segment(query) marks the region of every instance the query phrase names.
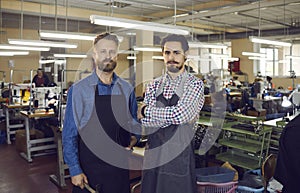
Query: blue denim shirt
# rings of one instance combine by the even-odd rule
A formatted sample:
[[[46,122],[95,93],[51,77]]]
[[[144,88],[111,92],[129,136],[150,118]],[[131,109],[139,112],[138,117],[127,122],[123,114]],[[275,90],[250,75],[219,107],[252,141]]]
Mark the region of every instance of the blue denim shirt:
[[[136,120],[132,120],[132,124],[136,126],[135,129],[140,127],[137,121],[137,104],[135,94],[132,86],[127,82],[119,77],[115,74],[113,74],[113,80],[111,85],[106,85],[101,82],[94,71],[91,75],[74,84],[68,91],[67,104],[64,118],[64,122],[62,134],[63,151],[64,159],[65,163],[68,165],[71,177],[82,173],[82,170],[80,166],[78,152],[78,129],[82,128],[86,125],[90,118],[93,110],[94,105],[95,91],[95,86],[98,86],[99,95],[109,95],[120,94],[123,92],[119,89],[122,89],[129,107],[132,117]],[[116,86],[117,83],[121,86]],[[137,134],[137,138],[139,138]]]

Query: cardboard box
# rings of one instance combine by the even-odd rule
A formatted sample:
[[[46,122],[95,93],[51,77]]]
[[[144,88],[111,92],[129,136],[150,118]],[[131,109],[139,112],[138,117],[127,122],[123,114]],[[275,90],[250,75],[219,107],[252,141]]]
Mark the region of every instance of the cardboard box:
[[[26,133],[25,129],[20,129],[22,130],[17,130],[15,136],[16,149],[17,151],[27,153],[26,138]],[[38,130],[34,129],[30,129],[30,139],[37,139],[44,138],[44,133]]]
[[[248,110],[246,113],[246,115],[251,116],[259,117],[266,116],[266,110],[264,109],[260,111],[252,110]]]

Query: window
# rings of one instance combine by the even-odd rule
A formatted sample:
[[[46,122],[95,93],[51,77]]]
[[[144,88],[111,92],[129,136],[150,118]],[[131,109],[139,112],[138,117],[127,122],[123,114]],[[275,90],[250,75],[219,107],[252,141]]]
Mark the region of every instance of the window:
[[[260,53],[264,53],[266,54],[266,58],[264,59],[260,59],[259,62],[259,70],[263,76],[279,76],[278,65],[279,65],[278,54],[278,49],[276,48],[260,48]]]

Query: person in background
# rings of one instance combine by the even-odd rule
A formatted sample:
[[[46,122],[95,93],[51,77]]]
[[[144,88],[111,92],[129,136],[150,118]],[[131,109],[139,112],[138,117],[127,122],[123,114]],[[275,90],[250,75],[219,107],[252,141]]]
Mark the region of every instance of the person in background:
[[[123,151],[128,154],[137,141],[137,137],[131,134],[120,125],[122,123],[137,123],[137,103],[133,87],[127,82],[118,76],[114,71],[117,65],[117,55],[119,46],[119,42],[117,36],[109,33],[102,33],[95,38],[94,42],[92,59],[94,67],[93,73],[87,77],[72,85],[68,91],[66,111],[64,121],[62,136],[64,159],[69,168],[71,179],[73,185],[73,193],[90,193],[85,187],[87,183],[92,188],[102,193],[129,193],[130,189],[129,176],[129,170],[115,166],[103,160],[104,157],[97,156],[95,151],[90,146],[94,144],[97,149],[108,149],[110,153],[118,156],[118,152],[110,151],[110,146],[103,142],[102,136],[97,133],[104,131],[110,139],[111,143],[115,144]],[[116,114],[121,112],[123,120],[119,120]],[[117,107],[117,112],[114,111],[113,106],[114,102]],[[83,135],[89,132],[92,134],[87,137]],[[91,140],[92,136],[96,136],[96,141]]]
[[[282,184],[283,188],[282,193],[294,193],[299,192],[300,172],[300,166],[299,168],[300,160],[300,142],[299,138],[300,134],[300,115],[299,115],[288,123],[283,130],[279,140],[279,150],[276,167],[275,171],[274,178]]]
[[[193,127],[199,116],[199,113],[204,103],[204,86],[202,80],[187,72],[184,66],[189,48],[188,43],[185,37],[180,35],[169,35],[162,40],[161,45],[165,64],[167,69],[166,73],[149,84],[146,90],[144,104],[139,107],[138,114],[146,133],[153,131],[148,137],[147,148],[145,152],[144,165],[145,170],[143,170],[141,190],[142,193],[196,193],[196,187],[194,149],[191,140],[194,134]],[[155,154],[150,152],[157,151]],[[149,169],[148,166],[154,166]],[[178,155],[175,157],[171,156]]]
[[[37,70],[37,74],[34,77],[32,81],[32,83],[35,83],[35,86],[38,87],[44,87],[49,86],[47,85],[51,82],[50,81],[47,75],[43,72],[42,68],[38,68]]]
[[[272,77],[268,76],[267,75],[266,80],[267,80],[266,85],[267,83],[266,88],[268,90],[272,90],[273,88]]]
[[[262,94],[264,89],[264,83],[262,78],[258,77],[256,77],[254,81],[253,86],[251,88],[251,97],[257,97],[257,96]]]
[[[233,85],[239,87],[237,86],[242,86],[242,83],[239,81],[237,76],[234,76],[233,79]]]

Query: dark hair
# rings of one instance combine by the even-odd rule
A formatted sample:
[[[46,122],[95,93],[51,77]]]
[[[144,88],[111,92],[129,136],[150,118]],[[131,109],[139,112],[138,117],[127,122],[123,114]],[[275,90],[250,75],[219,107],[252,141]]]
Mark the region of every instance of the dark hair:
[[[166,42],[174,41],[176,42],[180,42],[185,53],[188,49],[189,51],[189,46],[187,41],[185,37],[182,35],[170,34],[172,35],[169,35],[163,38],[161,42],[161,47],[163,52],[164,50],[164,46]]]
[[[102,33],[96,36],[94,40],[93,45],[97,44],[99,40],[100,41],[102,39],[111,40],[115,42],[117,46],[118,44],[119,46],[119,41],[117,36],[113,34],[107,33],[109,32],[105,32],[103,33]]]

